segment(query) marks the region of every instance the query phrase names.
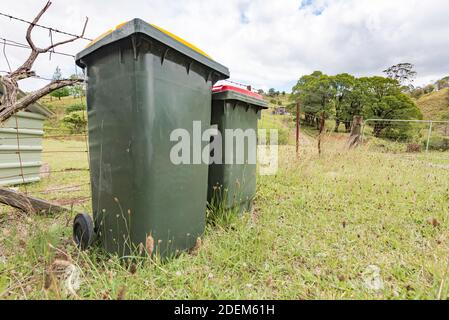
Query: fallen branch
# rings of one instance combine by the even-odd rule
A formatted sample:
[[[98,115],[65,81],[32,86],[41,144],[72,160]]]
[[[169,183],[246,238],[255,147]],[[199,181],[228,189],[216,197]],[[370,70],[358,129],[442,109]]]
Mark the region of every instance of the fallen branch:
[[[26,213],[30,214],[31,213],[45,215],[56,214],[71,211],[68,209],[54,204],[41,199],[36,198],[28,196],[22,193],[17,192],[10,189],[4,188],[0,188],[0,203],[19,209]]]

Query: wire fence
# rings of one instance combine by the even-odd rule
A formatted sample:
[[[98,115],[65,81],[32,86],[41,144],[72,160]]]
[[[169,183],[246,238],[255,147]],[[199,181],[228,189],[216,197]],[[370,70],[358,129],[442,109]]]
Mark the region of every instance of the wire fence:
[[[34,24],[34,26],[44,29],[48,30],[50,33],[57,33],[73,37],[78,37],[81,39],[88,41],[92,41],[92,39],[85,37],[79,37],[79,35],[60,30],[56,28],[42,25],[43,24]],[[25,23],[29,25],[33,24],[32,22],[6,13],[0,12],[0,16],[7,18],[11,20],[19,21]]]
[[[86,126],[76,131],[70,128],[52,127],[45,125],[28,124],[17,114],[4,123],[0,130],[0,187],[9,188],[31,197],[42,199],[58,206],[64,207],[69,210],[90,212],[91,206],[91,196],[88,139]],[[84,97],[80,97],[79,102],[86,110]],[[83,119],[85,124],[88,119]]]
[[[380,139],[387,141],[399,143],[406,147],[406,151],[410,152],[449,151],[449,121],[421,120],[380,119],[366,119],[362,129],[362,141],[372,138],[371,140]]]
[[[32,26],[44,29],[49,31],[48,35],[51,46],[55,45],[53,38],[55,33],[60,34],[71,37],[88,41],[92,41],[92,39],[88,38],[83,35],[87,25],[88,20],[87,16],[86,19],[82,35],[76,35],[76,34],[61,30],[57,28],[43,25],[38,23],[34,23],[25,19],[6,13],[0,11],[0,17],[6,18],[10,20],[25,23]],[[7,47],[14,48],[24,49],[28,50],[32,50],[31,46],[27,43],[24,43],[19,41],[13,40],[0,36],[0,44],[2,47],[2,54],[6,64],[8,70],[0,70],[0,73],[4,74],[8,74],[12,72],[13,68],[10,61],[11,61],[8,56]],[[73,60],[74,70],[74,74],[78,77],[79,71],[75,61],[75,55],[63,52],[57,51],[53,48],[48,51],[41,54],[45,54],[48,53],[49,59],[50,61],[53,55],[65,56]],[[29,77],[46,81],[52,81],[56,79],[53,79],[48,77],[37,75],[33,75]],[[60,80],[67,80],[65,79],[57,79]]]
[[[26,130],[35,131],[37,126],[28,126],[20,121],[18,116],[14,116],[8,124],[0,128],[0,186],[11,186],[28,195],[44,199],[61,206],[77,210],[90,211],[91,192],[89,162],[89,149],[87,131],[86,127],[76,130],[68,128],[46,126],[37,129],[42,131],[42,135],[32,135]],[[371,119],[365,121],[363,128],[363,141],[379,141],[380,145],[387,141],[397,142],[406,147],[405,151],[412,152],[439,150],[449,150],[449,121],[415,121]],[[279,137],[281,144],[294,145],[296,141],[293,135],[294,129],[294,115],[282,114],[274,123],[271,119],[262,119],[267,129],[280,128]],[[12,68],[8,54],[7,47],[30,50],[30,46],[22,42],[0,37],[0,44],[2,48],[2,55],[9,70],[0,70],[0,73],[7,74],[11,72]],[[318,137],[317,129],[319,117],[315,115],[305,113],[301,119],[302,131],[314,138]],[[49,31],[50,41],[53,45],[53,32],[90,41],[91,39],[83,37],[48,26],[35,24],[35,26]],[[73,61],[75,73],[78,77],[78,68],[75,62],[75,56],[71,54],[52,50],[49,54],[51,59],[52,54],[68,57]],[[261,91],[253,86],[228,79],[223,82],[232,84],[254,92]],[[0,16],[32,25],[30,21],[0,12]],[[324,132],[324,136],[330,137],[334,131],[332,119],[326,119],[330,123]],[[55,80],[48,77],[33,74],[32,78],[48,81]],[[84,99],[81,95],[80,103],[86,111]],[[343,123],[346,132],[348,128],[347,123]],[[301,139],[311,144],[311,140]]]
[[[51,203],[71,209],[89,211],[91,199],[87,131],[86,127],[75,130],[57,125],[51,121],[45,121],[45,125],[34,120],[29,121],[23,120],[20,114],[16,114],[0,126],[0,186],[10,188],[28,196],[46,200]],[[8,70],[0,70],[0,74],[8,75],[13,69],[12,61],[9,56],[14,53],[7,48],[14,48],[26,50],[32,50],[29,44],[4,37],[0,37],[1,54]],[[51,27],[38,24],[33,26],[49,30],[49,41],[53,46],[53,34],[57,33],[90,41],[91,39],[83,37]],[[74,73],[78,78],[79,72],[75,62],[75,55],[54,50],[48,51],[50,61],[53,54],[66,57],[72,60],[74,67]],[[0,16],[32,25],[30,21],[0,12]],[[30,78],[51,82],[54,78],[33,74]],[[84,99],[80,94],[79,101],[83,110],[86,110]],[[57,122],[62,122],[59,118]],[[85,118],[83,123],[87,123]]]

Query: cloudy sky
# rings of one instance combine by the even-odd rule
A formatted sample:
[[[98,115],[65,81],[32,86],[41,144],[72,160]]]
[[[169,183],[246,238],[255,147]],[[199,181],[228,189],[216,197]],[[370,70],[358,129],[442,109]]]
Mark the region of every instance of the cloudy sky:
[[[288,92],[300,76],[319,69],[329,74],[348,72],[361,76],[379,74],[388,66],[401,62],[410,62],[416,65],[418,73],[417,85],[449,75],[449,0],[279,0],[229,0],[225,1],[205,0],[135,0],[131,1],[103,0],[53,0],[53,4],[43,18],[40,23],[73,33],[79,33],[82,28],[85,16],[90,17],[86,36],[93,38],[121,22],[137,17],[160,26],[190,41],[213,57],[217,61],[229,67],[233,80],[265,89],[272,87]],[[76,72],[73,58],[46,55],[39,58],[34,70],[41,76],[51,77],[57,65],[63,70],[63,74],[67,76]],[[2,0],[1,12],[31,20],[47,0]],[[0,37],[25,43],[26,24],[0,17]],[[17,66],[26,56],[27,50],[9,47],[3,48],[1,38],[0,70],[9,70],[3,52],[4,48],[11,67]],[[36,43],[43,46],[51,43],[48,31],[35,29],[34,37]],[[75,43],[60,47],[59,51],[75,54],[88,43],[81,40]],[[24,90],[32,90],[46,82],[42,80],[30,79],[20,84]],[[54,42],[62,38],[54,34]]]

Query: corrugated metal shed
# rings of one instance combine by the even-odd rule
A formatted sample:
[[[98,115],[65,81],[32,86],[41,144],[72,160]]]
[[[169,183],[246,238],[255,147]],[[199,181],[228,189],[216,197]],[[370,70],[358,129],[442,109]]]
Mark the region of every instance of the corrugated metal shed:
[[[36,182],[40,180],[40,169],[42,165],[42,143],[44,132],[43,128],[44,120],[54,115],[50,110],[38,103],[34,103],[25,110],[18,113],[0,125],[0,186],[17,185],[27,183]],[[3,89],[0,83],[0,98],[3,93]],[[20,92],[19,97],[24,96],[26,93]]]

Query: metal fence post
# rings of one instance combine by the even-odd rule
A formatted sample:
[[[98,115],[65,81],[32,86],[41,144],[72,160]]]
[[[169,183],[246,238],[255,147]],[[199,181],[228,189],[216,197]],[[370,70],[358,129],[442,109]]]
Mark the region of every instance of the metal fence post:
[[[433,123],[431,120],[430,123],[428,135],[426,147],[426,154],[429,150],[430,140],[432,131]]]

